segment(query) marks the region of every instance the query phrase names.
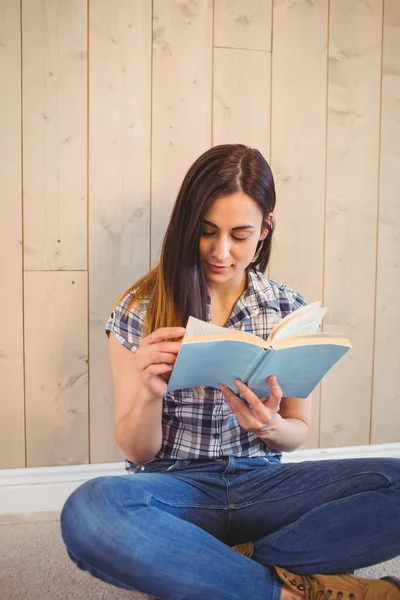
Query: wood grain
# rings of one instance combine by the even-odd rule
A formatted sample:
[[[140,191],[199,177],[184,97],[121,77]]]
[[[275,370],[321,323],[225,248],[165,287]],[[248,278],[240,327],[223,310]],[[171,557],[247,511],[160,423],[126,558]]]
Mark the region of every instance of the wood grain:
[[[399,315],[400,295],[400,108],[400,3],[395,0],[386,0],[384,14],[383,58],[382,83],[382,109],[381,132],[378,246],[376,316],[374,355],[373,404],[371,430],[371,443],[395,442],[399,440],[400,422],[400,403],[399,399],[400,379],[400,319]]]
[[[270,134],[271,54],[266,52],[235,49],[215,48],[214,53],[214,79],[213,126],[213,145],[225,143],[242,143],[260,150],[267,159],[269,158],[270,144]]]
[[[272,0],[215,0],[214,18],[214,45],[219,47],[238,48],[253,50],[271,51],[271,40]]]
[[[353,345],[351,352],[327,375],[322,384],[321,409],[321,446],[369,444],[370,430],[373,338],[375,303],[379,150],[382,23],[382,1],[339,0],[330,4],[327,170],[325,265],[324,280],[324,301],[329,310],[326,319],[326,331],[346,333]]]
[[[122,455],[114,440],[113,429],[114,409],[107,341],[104,325],[115,303],[123,292],[148,270],[150,262],[150,142],[151,120],[151,3],[146,0],[123,0],[114,5],[105,0],[99,0],[90,4],[90,112],[89,195],[90,237],[90,406],[91,462],[106,462],[121,459]]]
[[[0,468],[25,467],[24,395],[23,376],[23,322],[22,299],[22,206],[21,167],[21,92],[20,11],[19,4],[11,0],[4,0],[0,5],[0,70],[2,83],[0,97],[0,178],[2,189],[0,196],[0,273],[2,282],[0,298],[0,383],[1,387],[0,404]]]
[[[274,3],[273,17],[272,110],[271,165],[276,183],[277,203],[275,212],[276,224],[270,268],[270,275],[273,279],[287,283],[296,289],[309,301],[323,300],[323,283],[325,196],[326,122],[328,5],[327,1],[313,3],[302,1],[294,3],[279,0]],[[313,392],[313,411],[312,426],[307,443],[307,447],[319,447],[320,387]]]
[[[153,265],[158,259],[161,245],[175,200],[184,176],[191,164],[205,151],[211,146],[212,74],[212,0],[169,1],[154,0],[153,29],[153,98],[152,121],[152,152],[151,261]]]
[[[87,463],[89,456],[88,421],[88,373],[87,340],[87,275],[82,272],[25,272],[25,358],[27,467]]]
[[[87,180],[87,35],[87,0],[52,0],[22,0],[23,119],[24,201],[24,261],[26,270],[85,270],[87,265],[87,200],[86,196]]]

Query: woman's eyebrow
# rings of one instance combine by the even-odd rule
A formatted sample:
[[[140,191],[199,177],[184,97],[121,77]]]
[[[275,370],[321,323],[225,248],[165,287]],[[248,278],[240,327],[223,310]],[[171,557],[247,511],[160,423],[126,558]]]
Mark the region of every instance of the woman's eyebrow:
[[[232,228],[232,231],[248,229],[255,229],[255,227],[251,225],[243,225],[239,226]],[[203,222],[208,225],[217,229],[218,229],[218,226],[215,224],[209,221],[204,219]]]

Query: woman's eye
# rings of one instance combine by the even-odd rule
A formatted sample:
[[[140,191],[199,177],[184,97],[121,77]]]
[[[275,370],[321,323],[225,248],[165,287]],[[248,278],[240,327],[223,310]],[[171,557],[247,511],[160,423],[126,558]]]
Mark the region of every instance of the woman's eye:
[[[202,234],[202,236],[207,237],[215,236],[216,234],[216,232],[212,231],[203,231]],[[232,235],[232,239],[235,241],[240,242],[244,242],[249,239],[247,238],[249,237],[242,238]]]

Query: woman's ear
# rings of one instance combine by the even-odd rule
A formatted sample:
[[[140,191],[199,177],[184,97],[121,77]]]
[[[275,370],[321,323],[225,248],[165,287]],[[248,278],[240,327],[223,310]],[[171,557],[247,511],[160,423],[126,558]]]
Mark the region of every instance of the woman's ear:
[[[271,212],[266,219],[263,220],[263,225],[259,240],[260,241],[264,240],[268,235],[271,231],[273,226],[273,213]]]

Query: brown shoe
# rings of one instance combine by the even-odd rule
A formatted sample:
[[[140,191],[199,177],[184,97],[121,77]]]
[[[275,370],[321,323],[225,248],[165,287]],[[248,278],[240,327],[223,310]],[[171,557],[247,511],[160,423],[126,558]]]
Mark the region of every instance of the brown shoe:
[[[248,542],[238,545],[232,546],[232,549],[248,557],[252,557],[252,556],[254,552],[254,546],[252,542]]]
[[[341,575],[296,575],[282,568],[272,565],[271,568],[275,571],[282,583],[293,591],[295,591],[307,600],[400,600],[400,579],[389,577],[381,579],[370,579],[362,578],[347,574]]]

